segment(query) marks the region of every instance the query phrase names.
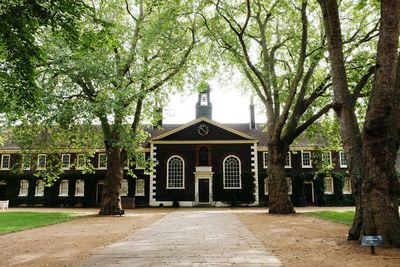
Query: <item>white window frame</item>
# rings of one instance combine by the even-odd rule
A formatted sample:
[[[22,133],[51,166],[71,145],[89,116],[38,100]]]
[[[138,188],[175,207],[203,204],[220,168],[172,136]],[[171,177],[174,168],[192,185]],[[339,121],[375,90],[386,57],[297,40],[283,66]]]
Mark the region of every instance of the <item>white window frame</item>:
[[[37,180],[36,182],[35,193],[35,197],[40,197],[44,196],[44,181],[42,180]]]
[[[45,154],[38,154],[37,159],[37,170],[42,170],[46,168],[47,160],[47,155]],[[44,166],[40,166],[40,158],[43,157],[44,157]]]
[[[70,165],[71,155],[69,154],[61,154],[62,169],[64,170],[68,170],[70,169]],[[68,165],[66,168],[64,165],[64,157],[67,156],[68,158]]]
[[[21,158],[22,162],[21,163],[23,171],[24,170],[30,170],[31,168],[32,158],[32,154],[23,154],[22,156],[22,160]],[[25,164],[25,160],[27,156],[29,159],[29,164],[27,167]]]
[[[9,170],[11,165],[11,155],[9,154],[2,154],[1,157],[1,169],[4,170]],[[8,157],[8,166],[6,167],[4,167],[4,158],[5,158]]]
[[[348,167],[346,155],[345,155],[344,151],[339,151],[339,162],[340,168],[346,168]],[[343,158],[346,162],[346,164],[342,164],[342,162]]]
[[[185,187],[185,162],[183,158],[177,155],[172,155],[167,161],[167,178],[166,183],[167,181],[166,188],[167,189],[184,189]],[[183,181],[182,182],[182,187],[170,186],[170,172],[169,168],[170,168],[169,164],[170,162],[173,158],[177,158],[181,160],[182,162],[182,177]]]
[[[104,153],[99,153],[98,156],[98,160],[97,169],[107,169],[107,155]],[[105,157],[105,166],[101,166],[101,157]]]
[[[312,162],[311,155],[311,151],[301,151],[301,158],[302,168],[312,168]],[[307,154],[309,155],[309,165],[305,165],[304,162],[304,155]]]
[[[267,152],[263,152],[263,168],[266,169],[267,169],[268,165],[267,161],[269,153]]]
[[[291,156],[291,152],[289,151],[285,157],[285,164],[284,168],[292,168]],[[289,161],[289,165],[286,164],[286,157],[288,157]]]
[[[138,160],[142,161],[143,164],[145,160],[145,152],[141,152],[142,153],[135,155],[138,157],[140,157],[140,159]],[[140,170],[145,169],[145,167],[140,165],[140,162],[139,165],[137,160],[135,160],[135,169]]]
[[[69,189],[69,180],[62,180],[60,181],[59,190],[59,195],[57,196],[62,197],[68,197]],[[66,191],[64,191],[64,186],[66,186]]]
[[[79,162],[79,158],[82,157],[83,157],[84,166],[86,163],[86,158],[85,154],[77,154],[76,156],[76,160],[75,169],[78,170],[82,170],[83,168],[84,167],[80,165]]]
[[[269,193],[269,187],[268,182],[269,184],[269,178],[267,177],[265,178],[264,179],[264,195],[268,195]]]
[[[328,166],[332,166],[332,155],[331,151],[324,151],[326,152],[322,152],[322,159],[324,163],[326,159],[326,155],[328,158]]]
[[[135,192],[135,196],[145,196],[145,180],[143,179],[136,179]],[[142,184],[143,191],[142,189],[142,191],[138,191],[139,185],[141,182]]]
[[[286,179],[288,191],[288,195],[292,195],[293,192],[292,179],[291,177],[287,177]]]
[[[75,196],[78,197],[82,197],[84,196],[85,186],[85,181],[80,179],[79,179],[75,181]],[[80,191],[79,189],[78,191],[80,183],[82,186],[82,192],[78,192]]]
[[[121,183],[121,188],[120,195],[123,196],[128,196],[129,188],[129,184],[127,179],[123,179]]]
[[[324,180],[324,185],[325,191],[324,189],[324,194],[328,194],[329,195],[334,194],[334,184],[333,177],[325,177]],[[329,182],[331,188],[333,189],[330,191],[327,190],[327,186],[326,186]]]
[[[233,155],[228,155],[223,161],[223,188],[226,189],[242,189],[241,176],[241,162],[239,158],[237,156]],[[225,166],[226,160],[227,160],[232,157],[235,158],[238,162],[238,168],[239,182],[239,186],[226,186],[226,173]]]
[[[126,161],[126,165],[125,163],[124,169],[129,169],[129,159],[127,159]]]
[[[343,189],[343,194],[352,194],[351,185],[351,178],[349,176],[345,176],[344,178]],[[348,189],[350,190],[346,190],[346,183],[348,183]]]
[[[20,183],[19,197],[24,197],[28,196],[29,190],[29,181],[27,180],[21,180]],[[26,184],[26,187],[22,185],[25,184]]]

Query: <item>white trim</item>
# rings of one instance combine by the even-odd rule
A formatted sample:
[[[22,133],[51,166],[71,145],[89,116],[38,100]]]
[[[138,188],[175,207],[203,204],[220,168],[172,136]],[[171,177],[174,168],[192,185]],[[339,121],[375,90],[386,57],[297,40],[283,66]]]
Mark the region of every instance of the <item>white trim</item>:
[[[291,152],[289,152],[291,151],[287,152],[287,154],[289,157],[288,156],[289,160],[289,165],[286,165],[286,155],[285,158],[285,164],[284,168],[292,168],[291,156]]]
[[[344,151],[339,151],[339,162],[340,168],[347,168],[348,166],[346,156]],[[342,164],[342,159],[346,160],[346,164]]]
[[[149,141],[149,143],[158,144],[249,144],[257,142],[258,141],[252,140],[170,140],[166,141],[160,140],[162,141],[155,140],[157,141]]]
[[[21,197],[25,197],[28,196],[29,192],[29,181],[27,180],[20,180],[20,184],[19,195],[17,196]],[[23,189],[22,185],[23,183],[26,184],[26,193],[24,189],[24,191],[21,191],[22,187]]]
[[[42,170],[46,168],[47,160],[47,155],[45,154],[38,154],[37,159],[37,170]],[[39,167],[40,161],[40,157],[43,156],[44,156],[44,167],[40,166]]]
[[[1,157],[1,165],[0,165],[2,170],[9,170],[11,165],[11,158],[10,154],[2,154]],[[8,157],[8,167],[3,167],[4,162],[4,158],[7,157]]]
[[[212,191],[213,176],[214,172],[212,172],[212,167],[210,166],[197,166],[196,168],[196,172],[194,172],[195,178],[195,201],[194,205],[201,204],[211,204],[213,200]],[[199,202],[199,179],[208,179],[209,181],[209,201],[207,202]]]
[[[223,161],[223,189],[242,189],[242,183],[241,178],[242,180],[241,173],[241,161],[237,156],[233,155],[229,155],[225,157]],[[238,160],[239,166],[239,187],[226,187],[225,184],[225,178],[226,180],[225,173],[225,161],[231,157],[236,158]]]
[[[59,186],[59,195],[57,196],[62,197],[68,197],[69,189],[69,180],[63,179],[65,180],[61,180]],[[66,192],[65,192],[61,189],[63,189],[62,185],[65,184],[66,184]]]
[[[40,197],[44,196],[44,181],[42,180],[36,180],[35,193],[34,197],[35,196],[36,197]],[[37,189],[41,188],[41,190],[40,191]],[[41,185],[39,188],[39,184]]]
[[[254,165],[252,168],[252,173],[254,173],[254,182],[255,190],[253,194],[254,194],[254,199],[255,199],[253,203],[255,205],[259,205],[259,189],[258,170],[258,156],[257,147],[257,143],[255,143],[251,148],[253,149],[252,154],[252,164]]]
[[[177,155],[174,155],[170,157],[169,158],[167,161],[167,166],[166,185],[166,189],[185,189],[185,162],[183,158],[181,156]],[[182,183],[182,187],[170,187],[169,184],[169,163],[172,158],[179,158],[182,162],[182,179],[183,179]]]
[[[98,156],[98,160],[97,169],[102,170],[108,169],[107,168],[107,155],[104,153],[99,153]],[[105,166],[101,166],[100,163],[101,165],[101,156],[105,156]]]
[[[269,154],[269,152],[262,152],[263,154],[263,168],[266,169],[267,169],[268,166],[267,163],[266,159]]]
[[[75,166],[75,170],[82,170],[83,168],[84,167],[79,164],[79,159],[81,155],[83,157],[84,165],[86,164],[86,155],[84,154],[76,154]]]
[[[149,194],[149,205],[151,206],[153,202],[157,201],[156,200],[155,195],[156,197],[156,193],[154,192],[156,189],[156,172],[154,164],[155,164],[156,160],[155,155],[156,157],[156,151],[157,147],[152,144],[150,144],[150,160],[152,164],[151,167],[150,171],[150,175]]]
[[[202,122],[206,122],[210,124],[223,129],[230,132],[240,136],[246,139],[252,140],[254,143],[255,139],[254,138],[250,136],[231,128],[219,123],[209,119],[205,117],[201,117],[199,118],[194,120],[178,127],[171,130],[154,138],[153,138],[148,142],[153,142],[162,139],[166,137],[182,130],[198,123]]]
[[[82,197],[84,196],[85,188],[85,181],[81,179],[79,179],[75,181],[75,196]],[[80,183],[82,183],[82,193],[78,193],[77,191],[78,187],[78,183],[82,182]]]
[[[311,155],[311,151],[301,151],[301,160],[302,168],[312,168],[312,162]],[[311,164],[307,165],[304,165],[304,155],[307,154],[309,155],[309,163]]]
[[[332,177],[324,177],[324,185],[325,191],[324,189],[324,194],[334,194],[334,182]],[[330,183],[330,185],[332,189],[332,191],[327,191],[326,184],[329,183]]]
[[[136,179],[135,186],[135,196],[145,196],[145,180],[143,179]],[[139,181],[143,183],[143,191],[141,192],[136,191],[138,190],[138,183]]]
[[[349,176],[345,176],[344,178],[343,185],[343,190],[342,188],[343,194],[352,194],[351,185],[351,178]],[[347,180],[349,184],[349,189],[351,190],[345,190],[346,186],[346,180]]]
[[[70,170],[70,166],[71,162],[70,163],[71,159],[71,154],[61,154],[62,169],[65,170]],[[64,162],[63,160],[64,156],[68,156],[68,167],[64,167]]]
[[[293,187],[292,178],[290,177],[286,177],[287,186],[288,190],[288,195],[292,195],[293,191]]]

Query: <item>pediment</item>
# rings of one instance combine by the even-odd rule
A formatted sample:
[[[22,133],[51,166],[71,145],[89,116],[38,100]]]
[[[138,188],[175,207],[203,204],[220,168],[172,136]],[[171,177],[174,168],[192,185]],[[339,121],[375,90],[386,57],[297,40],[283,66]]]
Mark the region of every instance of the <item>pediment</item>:
[[[173,129],[151,139],[150,138],[150,142],[153,141],[225,141],[229,140],[244,141],[255,142],[256,140],[252,137],[246,134],[239,131],[216,122],[207,118],[202,117]]]

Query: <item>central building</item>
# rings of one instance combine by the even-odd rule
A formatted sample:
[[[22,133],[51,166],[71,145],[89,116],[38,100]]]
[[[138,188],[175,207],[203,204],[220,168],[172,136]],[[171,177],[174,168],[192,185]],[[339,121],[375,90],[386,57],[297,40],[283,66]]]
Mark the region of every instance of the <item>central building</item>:
[[[254,109],[251,109],[251,122],[240,124],[221,124],[212,120],[212,105],[210,101],[210,89],[199,94],[198,101],[196,105],[196,119],[183,125],[166,125],[148,130],[151,136],[147,144],[151,161],[156,163],[152,169],[149,179],[149,206],[169,206],[173,205],[188,206],[195,206],[210,205],[214,206],[231,205],[237,203],[252,205],[259,205],[258,188],[258,169],[257,144],[259,140],[255,137],[260,136],[260,130],[255,129],[254,116]]]

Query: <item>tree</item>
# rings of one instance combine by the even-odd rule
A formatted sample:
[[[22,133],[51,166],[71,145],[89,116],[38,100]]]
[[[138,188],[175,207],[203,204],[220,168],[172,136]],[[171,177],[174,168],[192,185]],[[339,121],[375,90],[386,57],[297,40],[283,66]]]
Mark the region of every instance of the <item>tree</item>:
[[[89,11],[88,7],[80,0],[76,1],[60,0],[51,1],[49,0],[43,0],[39,1],[35,0],[10,0],[0,4],[0,28],[2,29],[0,33],[0,87],[2,93],[0,99],[0,112],[16,113],[23,114],[23,108],[32,108],[36,100],[40,99],[40,92],[36,84],[36,69],[37,65],[42,63],[43,57],[42,52],[36,38],[44,28],[59,32],[71,41],[75,38],[76,32],[76,24],[83,15]]]
[[[289,147],[300,134],[327,112],[333,105],[325,94],[330,86],[329,81],[330,77],[324,70],[321,63],[325,47],[324,35],[318,29],[318,18],[309,25],[309,16],[315,16],[314,7],[309,10],[307,1],[301,1],[299,7],[295,1],[289,3],[280,1],[252,1],[248,0],[242,2],[214,1],[216,15],[213,19],[204,14],[211,36],[220,46],[226,59],[237,66],[247,78],[253,89],[265,107],[267,118],[266,134],[268,138],[268,146],[269,160],[268,165],[269,187],[269,212],[285,214],[295,212],[288,193],[284,166]]]
[[[143,128],[143,119],[153,113],[156,108],[156,103],[161,103],[168,87],[180,84],[184,79],[185,70],[194,57],[193,52],[198,43],[195,36],[198,27],[196,18],[193,14],[193,7],[190,2],[140,0],[140,1],[117,0],[94,2],[92,7],[94,16],[85,18],[79,25],[79,35],[76,42],[70,43],[63,36],[56,33],[44,35],[41,39],[47,64],[41,69],[40,85],[44,91],[42,110],[35,110],[35,115],[29,114],[29,121],[37,123],[63,126],[67,128],[75,124],[91,124],[96,121],[100,123],[107,156],[107,171],[104,184],[100,214],[106,215],[111,214],[119,208],[119,196],[123,175],[123,169],[128,159],[132,157],[146,137]]]
[[[386,245],[400,246],[400,222],[398,210],[398,200],[400,189],[394,166],[399,145],[399,74],[396,81],[397,53],[398,46],[400,15],[400,1],[392,0],[381,0],[380,15],[379,40],[376,55],[376,67],[373,85],[370,94],[364,126],[364,130],[362,134],[357,124],[355,113],[355,102],[354,95],[349,90],[343,54],[343,44],[337,0],[319,0],[324,20],[324,25],[328,40],[328,46],[334,93],[337,105],[335,110],[339,119],[344,148],[348,158],[352,180],[352,186],[356,201],[356,215],[349,233],[349,239],[357,240],[363,235],[383,235]]]

